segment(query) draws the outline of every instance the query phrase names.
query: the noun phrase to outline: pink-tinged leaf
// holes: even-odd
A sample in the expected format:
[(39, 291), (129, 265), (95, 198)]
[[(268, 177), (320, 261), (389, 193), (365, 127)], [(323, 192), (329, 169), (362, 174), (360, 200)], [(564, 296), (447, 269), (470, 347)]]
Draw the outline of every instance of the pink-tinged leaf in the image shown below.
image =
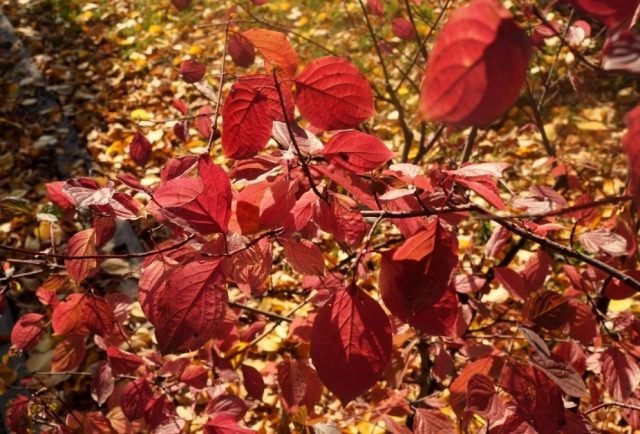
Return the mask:
[(14, 347), (22, 351), (28, 351), (32, 349), (37, 345), (45, 330), (44, 320), (44, 315), (35, 313), (27, 313), (19, 318), (11, 331), (11, 342)]
[(510, 165), (507, 163), (480, 163), (476, 164), (468, 164), (458, 169), (446, 172), (458, 177), (464, 177), (471, 178), (476, 177), (491, 176), (498, 179), (503, 177), (503, 173)]
[(187, 174), (196, 166), (198, 159), (196, 156), (192, 156), (191, 155), (178, 158), (173, 158), (167, 161), (167, 162), (160, 172), (161, 184), (165, 184), (169, 180), (176, 178), (182, 175)]
[(496, 180), (488, 176), (476, 177), (472, 178), (456, 177), (454, 182), (463, 185), (477, 193), (481, 197), (487, 201), (491, 205), (501, 210), (505, 209), (505, 205), (499, 194)]
[(300, 183), (283, 177), (269, 185), (259, 203), (259, 216), (258, 220), (260, 229), (268, 229), (280, 227), (284, 221), (288, 218), (290, 211), (295, 204), (295, 197)]
[(625, 238), (608, 230), (602, 228), (592, 231), (583, 233), (579, 236), (579, 240), (583, 247), (590, 253), (594, 254), (602, 252), (614, 257), (623, 256), (627, 254), (627, 242)]
[(66, 337), (54, 347), (51, 357), (51, 372), (60, 372), (75, 371), (82, 363), (85, 357), (86, 351), (85, 337), (77, 335), (71, 335)]
[(129, 153), (131, 157), (136, 164), (141, 167), (145, 166), (148, 162), (151, 156), (152, 146), (148, 139), (141, 133), (137, 132), (134, 136), (132, 141), (129, 147)]
[(559, 358), (570, 364), (577, 373), (581, 376), (583, 375), (586, 369), (586, 354), (582, 345), (574, 341), (563, 341), (565, 342), (560, 342), (553, 348), (553, 354)]
[(311, 356), (319, 376), (325, 386), (339, 397), (342, 402), (346, 404), (373, 386), (384, 371), (390, 359), (392, 346), (391, 326), (388, 317), (375, 300), (354, 285), (333, 294), (331, 298), (320, 310), (314, 322), (311, 337)]
[(173, 178), (162, 184), (154, 190), (153, 195), (156, 202), (162, 207), (167, 208), (179, 207), (187, 204), (195, 200), (197, 196), (204, 192), (204, 187), (203, 180), (195, 177), (182, 176), (182, 177)]
[(587, 389), (585, 383), (577, 372), (569, 365), (562, 361), (555, 360), (550, 358), (545, 358), (537, 354), (531, 354), (532, 363), (545, 374), (552, 381), (561, 388), (564, 393), (570, 396), (581, 398), (587, 394)]
[(314, 405), (320, 400), (322, 393), (322, 384), (315, 370), (305, 362), (298, 360), (286, 360), (277, 365), (277, 373), (278, 385), (280, 389), (282, 402), (286, 410), (291, 413), (295, 413), (299, 410), (299, 406), (306, 406), (307, 411), (312, 411)]
[(381, 17), (384, 15), (384, 7), (383, 0), (367, 0), (367, 9), (370, 14), (375, 15)]
[[(473, 0), (470, 4), (453, 12), (441, 30), (430, 54), (421, 92), (420, 110), (425, 120), (445, 122), (463, 126), (481, 126), (491, 123), (515, 103), (524, 84), (531, 54), (531, 44), (525, 32), (519, 28), (508, 11), (496, 0)], [(505, 58), (511, 59), (508, 63), (503, 62)]]
[(251, 29), (241, 33), (243, 37), (250, 41), (263, 57), (265, 61), (265, 66), (269, 72), (274, 68), (281, 72), (284, 79), (292, 79), (295, 75), (298, 59), (295, 50), (288, 39), (285, 34), (275, 31), (263, 29)]
[(500, 226), (495, 229), (490, 238), (485, 245), (484, 252), (486, 256), (493, 259), (497, 258), (499, 254), (505, 251), (504, 247), (505, 247), (508, 242), (511, 238), (511, 232), (505, 228)]
[(113, 373), (111, 368), (107, 362), (103, 361), (99, 363), (91, 383), (91, 396), (100, 407), (104, 404), (114, 391), (115, 381)]
[(269, 102), (266, 95), (249, 83), (239, 81), (234, 83), (225, 100), (222, 111), (223, 122), (222, 139), (222, 145), (225, 156), (229, 158), (240, 159), (251, 158), (265, 147), (271, 135), (272, 125)]
[(624, 71), (636, 74), (640, 74), (640, 35), (634, 32), (628, 31), (620, 31), (608, 37), (602, 51), (603, 56), (602, 67), (606, 70), (611, 70)]
[[(298, 148), (303, 155), (317, 155), (321, 153), (324, 147), (323, 142), (314, 134), (296, 124), (290, 125)], [(283, 156), (283, 158), (293, 160), (298, 158), (297, 151), (285, 122), (273, 121), (272, 136), (276, 141), (289, 150)]]
[(171, 2), (175, 8), (181, 11), (187, 8), (191, 2), (191, 0), (171, 0)]
[(639, 4), (639, 0), (609, 0), (605, 1), (597, 0), (570, 0), (570, 2), (586, 13), (602, 22), (610, 28), (617, 28), (621, 26), (629, 26)]
[(640, 383), (640, 369), (637, 362), (634, 358), (617, 348), (609, 348), (600, 355), (601, 368), (605, 386), (607, 390), (615, 400), (620, 401), (628, 398)]
[(398, 17), (393, 19), (391, 23), (392, 29), (393, 34), (402, 40), (407, 41), (415, 39), (416, 35), (416, 31), (414, 26), (411, 21), (402, 17)]
[(388, 149), (386, 145), (376, 137), (357, 131), (345, 131), (334, 134), (324, 148), (323, 154), (332, 164), (358, 174), (365, 173), (377, 169), (390, 160), (395, 155), (392, 151)]
[(591, 35), (591, 26), (587, 22), (582, 20), (578, 20), (569, 27), (565, 40), (571, 45), (577, 47), (581, 45), (583, 41)]
[(453, 434), (458, 432), (454, 426), (453, 420), (439, 410), (435, 409), (428, 409), (418, 408), (415, 413), (413, 431), (414, 434)]
[[(267, 239), (263, 239), (248, 248), (234, 255), (231, 260), (225, 262), (225, 273), (247, 294), (252, 294), (256, 295), (261, 294), (264, 290), (265, 282), (271, 272), (272, 264), (271, 242)], [(250, 241), (246, 238), (242, 237), (243, 241), (241, 245), (245, 246)]]
[(134, 420), (143, 417), (145, 413), (145, 408), (148, 403), (153, 397), (153, 392), (150, 385), (145, 378), (139, 378), (129, 382), (124, 388), (122, 392), (120, 404), (125, 415), (129, 420)]
[(143, 359), (139, 356), (125, 351), (112, 346), (107, 348), (107, 359), (113, 373), (113, 375), (128, 375), (135, 371), (140, 366), (144, 363)]
[(255, 434), (255, 431), (241, 426), (233, 417), (223, 414), (215, 414), (211, 418), (204, 427), (204, 434)]
[(372, 90), (366, 78), (355, 66), (345, 59), (337, 57), (323, 57), (307, 65), (296, 79), (296, 103), (303, 117), (310, 121), (315, 126), (324, 130), (333, 130), (354, 128), (375, 114)]
[(243, 384), (247, 392), (248, 396), (254, 399), (258, 400), (262, 400), (264, 392), (266, 386), (262, 375), (257, 369), (249, 365), (243, 364), (241, 368), (243, 380)]
[(224, 414), (231, 417), (237, 421), (241, 421), (248, 410), (248, 407), (245, 401), (235, 395), (222, 394), (209, 401), (205, 409), (205, 414)]
[(526, 339), (530, 346), (534, 348), (536, 352), (542, 356), (547, 359), (551, 357), (551, 353), (548, 347), (542, 338), (532, 330), (524, 327), (518, 327), (518, 329), (523, 335)]
[(242, 67), (249, 67), (255, 62), (255, 48), (251, 42), (240, 34), (237, 34), (230, 37), (228, 44), (229, 53), (235, 65)]
[(184, 81), (188, 83), (195, 83), (201, 81), (204, 76), (206, 72), (206, 67), (202, 64), (195, 60), (190, 59), (182, 62), (180, 66), (180, 73)]
[(178, 353), (197, 349), (214, 336), (217, 328), (223, 323), (227, 299), (227, 292), (223, 285), (219, 266), (220, 260), (202, 260), (191, 262), (175, 271), (170, 277), (167, 289), (161, 293), (157, 302), (158, 315), (154, 324), (156, 328), (156, 336), (160, 349), (164, 353)]
[(325, 267), (323, 254), (319, 247), (311, 241), (303, 239), (299, 241), (288, 238), (279, 239), (284, 249), (284, 254), (289, 264), (295, 271), (301, 274), (324, 276)]
[(88, 329), (86, 325), (85, 307), (86, 299), (86, 295), (75, 293), (70, 295), (56, 306), (52, 314), (52, 326), (55, 335), (82, 334), (88, 334)]
[[(194, 121), (194, 125), (202, 137), (208, 140), (211, 135), (213, 126), (213, 118), (214, 114), (213, 109), (208, 104), (201, 107), (198, 111), (197, 116)], [(188, 133), (188, 130), (185, 132)]]
[[(95, 241), (95, 229), (87, 229), (74, 234), (68, 242), (66, 251), (66, 255), (71, 256), (92, 256), (97, 255)], [(73, 279), (79, 283), (96, 272), (98, 268), (98, 261), (94, 258), (88, 259), (69, 259), (65, 260), (65, 267)]]

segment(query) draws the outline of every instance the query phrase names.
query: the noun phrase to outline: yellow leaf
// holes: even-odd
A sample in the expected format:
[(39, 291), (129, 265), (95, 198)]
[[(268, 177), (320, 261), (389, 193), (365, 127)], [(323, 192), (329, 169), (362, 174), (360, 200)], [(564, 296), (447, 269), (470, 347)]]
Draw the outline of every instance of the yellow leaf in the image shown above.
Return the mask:
[(149, 120), (153, 119), (153, 115), (145, 110), (143, 109), (136, 109), (131, 112), (130, 117), (134, 120)]
[(200, 46), (196, 45), (192, 45), (187, 51), (187, 55), (188, 54), (192, 56), (196, 56), (202, 54), (203, 50), (204, 49)]
[(576, 124), (578, 128), (578, 129), (586, 131), (606, 131), (609, 129), (606, 125), (601, 122), (595, 121), (582, 121), (584, 122), (579, 122)]
[(609, 306), (608, 310), (611, 312), (621, 312), (628, 311), (630, 308), (632, 304), (632, 298), (625, 298), (627, 299), (619, 300), (612, 300), (609, 302)]
[(151, 35), (158, 35), (162, 33), (163, 29), (163, 27), (159, 25), (155, 24), (154, 24), (150, 26), (148, 30)]

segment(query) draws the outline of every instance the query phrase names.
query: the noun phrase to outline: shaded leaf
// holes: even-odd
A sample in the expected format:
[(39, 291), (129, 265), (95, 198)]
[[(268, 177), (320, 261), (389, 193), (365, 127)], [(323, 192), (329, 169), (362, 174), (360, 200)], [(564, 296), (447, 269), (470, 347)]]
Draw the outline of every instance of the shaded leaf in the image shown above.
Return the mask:
[(345, 404), (364, 392), (374, 385), (385, 369), (390, 359), (392, 344), (391, 326), (387, 316), (377, 302), (356, 286), (351, 286), (333, 294), (331, 298), (320, 310), (314, 322), (311, 337), (311, 356), (321, 381)]
[[(72, 236), (67, 245), (66, 255), (71, 256), (93, 256), (97, 255), (95, 239), (95, 230), (91, 228), (78, 232)], [(80, 283), (95, 272), (98, 267), (98, 261), (94, 258), (86, 259), (69, 259), (65, 260), (65, 267), (73, 279)]]
[(384, 143), (374, 136), (356, 131), (345, 131), (334, 134), (324, 148), (323, 153), (326, 158), (333, 164), (355, 173), (360, 174), (379, 168), (393, 157), (394, 153), (386, 147)]
[(45, 330), (44, 315), (35, 313), (28, 313), (21, 316), (14, 325), (11, 331), (11, 342), (13, 346), (19, 350), (28, 351), (34, 348), (40, 340)]
[(612, 395), (615, 400), (623, 400), (629, 397), (633, 391), (637, 388), (640, 383), (640, 369), (635, 359), (617, 348), (610, 348), (601, 354), (600, 359), (603, 378), (608, 392)]

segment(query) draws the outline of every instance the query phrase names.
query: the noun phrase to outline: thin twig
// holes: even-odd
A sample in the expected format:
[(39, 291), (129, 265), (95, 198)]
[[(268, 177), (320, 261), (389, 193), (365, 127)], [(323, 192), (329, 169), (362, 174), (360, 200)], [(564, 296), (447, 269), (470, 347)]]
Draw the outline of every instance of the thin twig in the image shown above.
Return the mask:
[(287, 322), (292, 322), (291, 318), (257, 308), (246, 305), (241, 303), (230, 301), (227, 305), (238, 308), (258, 314), (262, 315), (275, 320)]
[(603, 408), (612, 407), (618, 407), (630, 410), (636, 411), (640, 411), (640, 406), (621, 402), (606, 402), (597, 405), (585, 411), (584, 414), (587, 415)]
[(217, 131), (218, 120), (220, 113), (220, 105), (222, 98), (223, 85), (224, 83), (225, 69), (227, 46), (230, 22), (228, 21), (225, 27), (221, 70), (219, 80), (219, 87), (218, 92), (215, 112), (213, 121), (212, 130), (209, 137), (207, 147), (207, 154), (210, 154), (216, 131)]
[(472, 127), (465, 143), (461, 160), (460, 165), (469, 162), (472, 153), (473, 147), (477, 137), (478, 129), (476, 126)]

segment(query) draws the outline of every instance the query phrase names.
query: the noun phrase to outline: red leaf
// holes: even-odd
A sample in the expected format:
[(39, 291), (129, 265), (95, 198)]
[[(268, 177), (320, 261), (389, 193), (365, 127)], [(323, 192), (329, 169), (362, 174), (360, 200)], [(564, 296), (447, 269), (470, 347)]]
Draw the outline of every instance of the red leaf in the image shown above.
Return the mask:
[(67, 298), (58, 304), (53, 311), (52, 316), (52, 326), (55, 335), (82, 334), (87, 334), (88, 330), (86, 326), (85, 307), (86, 299), (84, 294), (73, 293), (67, 296)]
[(640, 35), (634, 32), (628, 31), (619, 31), (609, 36), (606, 40), (602, 52), (603, 59), (602, 64), (602, 68), (606, 70), (611, 70), (624, 71), (636, 74), (640, 74)]
[(62, 211), (70, 210), (75, 208), (75, 202), (71, 200), (69, 196), (63, 192), (63, 186), (67, 183), (64, 181), (57, 181), (53, 182), (45, 183), (45, 186), (49, 200), (59, 207)]
[(226, 233), (228, 230), (228, 225), (231, 215), (231, 209), (232, 195), (230, 179), (225, 171), (219, 166), (213, 163), (207, 154), (203, 154), (198, 161), (198, 170), (203, 182), (203, 193), (197, 197), (196, 201), (205, 211), (211, 221), (212, 231)]
[(107, 358), (114, 375), (129, 375), (144, 363), (143, 359), (139, 356), (119, 349), (112, 346), (107, 348)]
[(155, 321), (156, 335), (160, 349), (164, 353), (178, 353), (197, 349), (214, 336), (217, 328), (222, 324), (226, 307), (227, 297), (226, 289), (222, 286), (221, 275), (219, 268), (220, 260), (201, 260), (189, 263), (173, 272), (169, 280), (167, 289), (161, 293), (157, 302), (158, 315)]
[(346, 404), (375, 384), (389, 362), (392, 348), (392, 337), (389, 319), (377, 302), (356, 286), (351, 286), (333, 294), (331, 298), (320, 310), (314, 322), (311, 338), (311, 356), (321, 381)]
[(324, 148), (323, 155), (333, 164), (353, 172), (357, 174), (361, 174), (378, 168), (391, 159), (395, 154), (387, 148), (385, 144), (376, 137), (357, 131), (345, 131), (334, 134)]
[(113, 329), (115, 322), (113, 307), (102, 298), (94, 296), (85, 296), (83, 307), (83, 313), (86, 325), (90, 332), (100, 335), (108, 335)]
[(111, 368), (107, 362), (102, 361), (98, 365), (95, 375), (93, 377), (91, 385), (91, 397), (101, 406), (104, 404), (114, 391), (115, 382), (113, 373)]
[[(457, 298), (454, 290), (450, 283), (452, 273), (457, 265), (457, 240), (454, 234), (443, 227), (436, 221), (434, 244), (431, 252), (419, 260), (395, 260), (396, 251), (389, 251), (382, 254), (379, 281), (379, 285), (382, 297), (389, 310), (400, 319), (429, 334), (442, 335), (453, 335), (457, 313)], [(411, 248), (407, 246), (407, 253), (399, 256), (419, 256), (410, 252)]]
[(570, 2), (588, 14), (602, 22), (609, 27), (616, 28), (622, 25), (629, 25), (639, 4), (639, 0), (609, 0), (605, 1), (597, 0), (570, 0)]
[(13, 346), (22, 351), (28, 351), (32, 349), (37, 345), (45, 330), (44, 320), (43, 322), (44, 315), (35, 313), (27, 313), (19, 318), (11, 331), (11, 342)]
[(384, 7), (383, 0), (367, 0), (367, 6), (368, 12), (372, 14), (373, 15), (380, 16), (380, 17), (384, 15)]
[(138, 285), (138, 299), (145, 316), (154, 324), (157, 316), (157, 303), (158, 297), (167, 287), (169, 276), (178, 265), (176, 261), (165, 255), (157, 255), (144, 262)]
[(629, 160), (629, 181), (630, 189), (633, 195), (636, 206), (640, 206), (640, 105), (632, 110), (626, 115), (625, 120), (628, 130), (622, 140), (624, 150)]
[(96, 246), (101, 247), (115, 235), (116, 227), (116, 222), (114, 218), (107, 216), (95, 215), (93, 219), (93, 227), (96, 233)]
[(163, 183), (154, 190), (153, 195), (156, 202), (165, 208), (172, 208), (182, 206), (194, 201), (197, 196), (203, 192), (203, 183), (201, 179), (193, 177), (183, 176), (171, 179)]
[(401, 246), (396, 249), (393, 255), (393, 260), (398, 261), (408, 260), (419, 261), (432, 253), (436, 244), (436, 240), (439, 224), (438, 218), (434, 218), (429, 220), (425, 228), (406, 240)]
[(614, 399), (620, 401), (628, 398), (640, 383), (640, 369), (635, 359), (617, 348), (610, 348), (600, 355), (601, 366), (604, 383), (608, 391)]
[(51, 358), (51, 372), (63, 372), (76, 370), (84, 360), (86, 352), (85, 340), (83, 336), (75, 335), (71, 335), (66, 337), (57, 344), (53, 350)]
[(264, 381), (262, 374), (255, 368), (249, 365), (242, 364), (241, 368), (243, 379), (243, 383), (249, 397), (251, 397), (257, 400), (262, 400), (265, 388), (266, 387)]
[(27, 420), (30, 402), (29, 398), (23, 395), (19, 395), (8, 403), (6, 410), (5, 421), (8, 428), (19, 434), (29, 433), (30, 421)]
[(569, 332), (570, 336), (579, 341), (585, 345), (591, 345), (595, 338), (599, 337), (599, 325), (596, 317), (592, 310), (591, 306), (577, 301), (578, 300), (571, 300), (570, 305), (571, 311), (569, 325)]
[(502, 367), (502, 360), (491, 357), (487, 357), (471, 362), (465, 365), (462, 372), (452, 383), (450, 387), (451, 395), (450, 401), (453, 409), (457, 415), (461, 415), (466, 406), (467, 386), (470, 379), (476, 374), (480, 374), (489, 376), (495, 379)]
[(132, 142), (130, 143), (129, 150), (130, 155), (133, 160), (137, 165), (142, 167), (147, 164), (151, 156), (152, 146), (148, 139), (141, 133), (137, 132), (134, 136)]
[(180, 381), (181, 381), (197, 389), (201, 389), (205, 387), (207, 383), (209, 370), (201, 365), (189, 364), (184, 370), (180, 376)]
[(240, 426), (234, 418), (228, 415), (222, 414), (216, 414), (210, 419), (204, 427), (204, 434), (255, 434), (253, 430)]
[(255, 62), (255, 48), (251, 42), (240, 34), (236, 34), (229, 39), (228, 46), (229, 53), (235, 65), (242, 67), (249, 67)]
[[(66, 255), (73, 256), (88, 256), (97, 255), (95, 244), (95, 229), (86, 229), (73, 235), (67, 244)], [(71, 277), (79, 283), (94, 273), (98, 267), (97, 259), (66, 259), (65, 266)]]
[(313, 407), (320, 399), (322, 392), (322, 385), (315, 370), (303, 361), (295, 360), (286, 360), (277, 365), (277, 372), (278, 384), (280, 388), (282, 402), (288, 412), (293, 413), (298, 412), (298, 406), (305, 405), (308, 411), (312, 411)]
[(543, 357), (538, 354), (533, 354), (531, 358), (535, 366), (543, 372), (551, 380), (564, 391), (563, 392), (570, 396), (581, 398), (587, 394), (587, 390), (583, 380), (576, 371), (572, 367), (561, 361)]
[[(144, 416), (145, 420), (149, 426), (149, 428), (153, 430), (168, 420), (176, 418), (176, 411), (173, 403), (169, 400), (165, 394), (163, 394), (150, 400), (145, 407), (145, 412)], [(176, 424), (174, 427), (177, 431), (181, 428)]]
[(356, 203), (340, 195), (332, 195), (329, 204), (324, 201), (318, 201), (319, 206), (315, 210), (314, 219), (321, 229), (334, 235), (338, 241), (344, 242), (351, 246), (356, 246), (361, 242), (365, 234), (366, 228), (366, 224), (360, 212), (352, 208)]
[[(440, 32), (428, 60), (421, 95), (420, 111), (426, 120), (445, 122), (463, 126), (470, 125), (483, 126), (493, 121), (515, 103), (524, 84), (531, 52), (531, 44), (526, 34), (515, 24), (510, 13), (496, 0), (473, 0), (469, 5), (454, 11)], [(505, 58), (509, 59), (508, 63), (503, 62)]]
[(149, 384), (145, 378), (139, 378), (129, 382), (123, 389), (120, 403), (124, 414), (130, 421), (143, 417), (145, 413), (145, 408), (154, 395)]
[(544, 291), (535, 295), (525, 306), (525, 310), (527, 318), (540, 326), (550, 330), (558, 329), (564, 326), (569, 319), (571, 311), (568, 301), (564, 296), (552, 291)]
[(493, 398), (497, 395), (493, 381), (488, 376), (481, 374), (475, 374), (468, 380), (467, 391), (467, 407), (470, 411), (478, 413), (484, 416), (490, 412)]
[(192, 0), (171, 0), (171, 3), (180, 11), (181, 11), (187, 8), (191, 1)]
[(435, 409), (427, 409), (417, 408), (415, 414), (413, 430), (413, 434), (453, 434), (457, 432), (454, 427), (453, 420), (439, 410)]
[[(628, 298), (636, 294), (637, 291), (633, 288), (627, 285), (616, 278), (612, 278), (606, 286), (604, 292), (605, 296), (613, 300), (620, 300)], [(640, 279), (640, 270), (628, 270), (624, 273), (630, 276), (637, 280)]]
[(201, 81), (204, 76), (206, 72), (206, 67), (202, 64), (195, 60), (186, 60), (181, 63), (180, 68), (180, 72), (184, 81), (188, 83), (195, 83)]
[(296, 103), (302, 115), (315, 126), (324, 130), (333, 130), (354, 128), (375, 114), (372, 90), (366, 78), (355, 66), (345, 59), (337, 57), (323, 57), (307, 65), (296, 79)]
[(314, 275), (324, 275), (325, 267), (323, 253), (317, 245), (308, 240), (303, 239), (299, 241), (287, 238), (278, 239), (284, 248), (284, 253), (287, 261), (295, 271), (301, 274)]
[(229, 158), (240, 159), (250, 158), (263, 149), (271, 136), (272, 124), (269, 103), (266, 96), (258, 89), (245, 82), (239, 81), (234, 83), (225, 100), (222, 111), (223, 122), (222, 145), (225, 156)]
[(251, 29), (241, 33), (242, 36), (251, 42), (264, 58), (266, 67), (269, 72), (273, 67), (282, 72), (283, 78), (288, 79), (292, 79), (295, 75), (298, 59), (295, 50), (286, 36), (282, 33), (270, 30), (262, 29)]
[(529, 291), (527, 283), (522, 274), (507, 267), (497, 267), (493, 269), (496, 279), (513, 295), (523, 300), (527, 300)]
[(406, 41), (415, 39), (416, 35), (416, 31), (414, 26), (411, 21), (402, 17), (398, 17), (393, 19), (391, 23), (392, 29), (393, 34), (399, 38)]
[[(213, 126), (213, 122), (212, 117), (214, 113), (210, 105), (203, 105), (198, 111), (197, 116), (194, 121), (194, 126), (203, 137), (208, 140), (211, 135)], [(188, 134), (188, 129), (184, 132)]]

